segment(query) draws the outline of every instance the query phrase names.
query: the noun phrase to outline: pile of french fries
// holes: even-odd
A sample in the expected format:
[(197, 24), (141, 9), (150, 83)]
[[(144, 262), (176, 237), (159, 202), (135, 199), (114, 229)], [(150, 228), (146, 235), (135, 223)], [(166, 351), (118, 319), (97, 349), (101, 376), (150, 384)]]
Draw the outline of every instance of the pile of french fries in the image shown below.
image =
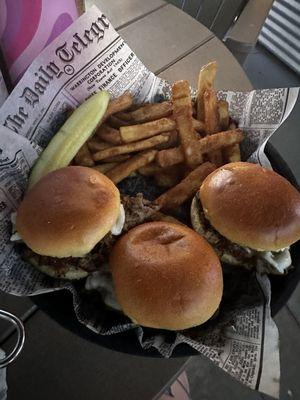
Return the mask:
[(198, 95), (196, 101), (192, 101), (189, 83), (185, 81), (177, 81), (172, 85), (172, 100), (153, 104), (134, 104), (132, 95), (128, 93), (110, 101), (105, 115), (92, 138), (85, 143), (78, 152), (74, 160), (74, 165), (89, 166), (105, 174), (116, 184), (136, 172), (146, 176), (153, 176), (157, 184), (167, 189), (156, 201), (163, 211), (176, 208), (190, 198), (196, 193), (205, 177), (217, 167), (230, 162), (240, 161), (240, 143), (244, 137), (243, 132), (230, 120), (227, 101), (218, 100), (214, 85), (217, 67), (216, 62), (212, 62), (201, 68), (198, 81)]

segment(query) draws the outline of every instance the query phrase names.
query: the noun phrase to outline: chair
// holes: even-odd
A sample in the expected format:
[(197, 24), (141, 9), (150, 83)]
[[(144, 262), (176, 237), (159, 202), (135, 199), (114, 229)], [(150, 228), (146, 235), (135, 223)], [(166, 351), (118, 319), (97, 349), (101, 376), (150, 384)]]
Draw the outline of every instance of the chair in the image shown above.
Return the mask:
[(232, 52), (241, 64), (245, 61), (246, 57), (255, 45), (260, 31), (274, 0), (169, 0), (168, 2), (180, 8), (195, 18), (211, 30), (215, 35), (221, 39)]
[(300, 0), (275, 0), (258, 38), (259, 43), (265, 47), (277, 57), (297, 73), (300, 74)]
[(171, 3), (184, 11), (196, 19), (216, 34), (216, 36), (222, 39), (232, 24), (235, 19), (237, 19), (248, 0), (170, 0), (167, 2)]

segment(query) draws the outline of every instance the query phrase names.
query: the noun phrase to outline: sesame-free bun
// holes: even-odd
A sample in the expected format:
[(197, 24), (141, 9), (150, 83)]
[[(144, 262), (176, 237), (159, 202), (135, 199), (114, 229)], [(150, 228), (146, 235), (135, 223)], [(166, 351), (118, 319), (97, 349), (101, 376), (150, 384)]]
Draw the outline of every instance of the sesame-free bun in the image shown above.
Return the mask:
[(222, 269), (218, 258), (213, 249), (204, 238), (186, 226), (167, 222), (152, 222), (140, 225), (132, 229), (117, 241), (110, 255), (110, 267), (112, 272), (117, 298), (125, 314), (135, 323), (148, 327), (172, 330), (181, 330), (202, 324), (210, 318), (218, 308), (222, 297), (223, 287)]
[(42, 178), (26, 193), (17, 212), (16, 226), (17, 230), (25, 244), (37, 254), (55, 257), (78, 257), (83, 256), (92, 250), (95, 245), (108, 233), (117, 220), (120, 208), (120, 198), (118, 189), (108, 178), (99, 172), (88, 167), (70, 166), (52, 172)]
[(254, 164), (243, 162), (237, 162), (222, 166), (209, 175), (202, 184), (200, 190), (200, 199), (206, 217), (214, 228), (222, 235), (231, 241), (240, 245), (249, 247), (255, 250), (264, 251), (275, 251), (287, 247), (300, 239), (300, 193), (286, 179), (273, 171)]

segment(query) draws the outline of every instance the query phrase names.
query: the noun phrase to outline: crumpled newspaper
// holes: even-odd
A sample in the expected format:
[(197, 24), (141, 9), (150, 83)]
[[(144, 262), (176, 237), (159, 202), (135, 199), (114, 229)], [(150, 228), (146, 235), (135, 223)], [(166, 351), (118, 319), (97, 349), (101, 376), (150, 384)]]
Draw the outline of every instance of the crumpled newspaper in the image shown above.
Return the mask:
[[(0, 368), (0, 400), (6, 400), (7, 398), (7, 390), (6, 373), (6, 368)], [(5, 357), (5, 353), (1, 348), (0, 350), (0, 360), (4, 358)]]
[[(127, 90), (132, 92), (136, 100), (153, 102), (163, 98), (169, 93), (169, 85), (146, 68), (114, 29), (105, 15), (94, 6), (81, 17), (47, 47), (33, 63), (0, 110), (0, 141), (0, 179), (1, 183), (0, 200), (0, 229), (1, 233), (0, 272), (0, 290), (20, 296), (39, 294), (56, 290), (67, 289), (72, 293), (75, 313), (79, 321), (100, 335), (112, 335), (129, 330), (136, 332), (137, 342), (146, 350), (154, 346), (162, 357), (170, 357), (177, 344), (185, 343), (214, 362), (225, 371), (247, 386), (278, 398), (280, 373), (278, 332), (270, 313), (271, 286), (267, 276), (257, 276), (252, 272), (236, 268), (224, 272), (224, 295), (218, 316), (202, 326), (180, 332), (146, 329), (133, 323), (124, 315), (105, 306), (99, 293), (85, 290), (85, 281), (73, 282), (52, 279), (21, 260), (17, 247), (9, 239), (11, 235), (11, 213), (16, 211), (27, 185), (28, 174), (36, 158), (64, 121), (65, 110), (76, 107), (95, 91), (106, 89), (115, 97)], [(239, 92), (219, 92), (218, 96), (229, 101), (231, 115), (247, 135), (242, 147), (243, 159), (269, 166), (269, 162), (264, 154), (264, 147), (267, 140), (287, 117), (294, 106), (299, 88), (258, 90), (245, 93)], [(139, 178), (127, 182), (127, 190), (135, 193), (146, 185)]]

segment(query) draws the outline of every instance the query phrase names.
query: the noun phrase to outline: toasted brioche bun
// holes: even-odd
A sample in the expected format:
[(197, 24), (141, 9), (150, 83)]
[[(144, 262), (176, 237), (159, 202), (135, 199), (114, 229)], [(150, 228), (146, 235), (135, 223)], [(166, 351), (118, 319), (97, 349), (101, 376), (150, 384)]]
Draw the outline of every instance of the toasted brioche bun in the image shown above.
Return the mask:
[(107, 177), (95, 170), (86, 167), (70, 166), (53, 171), (44, 177), (33, 186), (25, 196), (17, 212), (16, 227), (19, 234), (28, 247), (38, 254), (56, 257), (78, 257), (83, 256), (92, 250), (95, 245), (108, 233), (117, 220), (120, 208), (120, 198), (118, 189)]
[(202, 324), (210, 318), (218, 308), (222, 297), (223, 287), (222, 269), (218, 258), (214, 251), (205, 239), (186, 226), (165, 222), (153, 222), (140, 225), (131, 230), (116, 242), (110, 256), (110, 262), (117, 298), (125, 314), (134, 322), (147, 327), (175, 330), (181, 330)]
[(300, 239), (300, 193), (286, 179), (273, 171), (254, 164), (243, 162), (237, 162), (222, 166), (209, 175), (202, 184), (200, 190), (200, 199), (206, 217), (214, 228), (222, 235), (233, 242), (260, 251), (275, 251), (289, 246)]

